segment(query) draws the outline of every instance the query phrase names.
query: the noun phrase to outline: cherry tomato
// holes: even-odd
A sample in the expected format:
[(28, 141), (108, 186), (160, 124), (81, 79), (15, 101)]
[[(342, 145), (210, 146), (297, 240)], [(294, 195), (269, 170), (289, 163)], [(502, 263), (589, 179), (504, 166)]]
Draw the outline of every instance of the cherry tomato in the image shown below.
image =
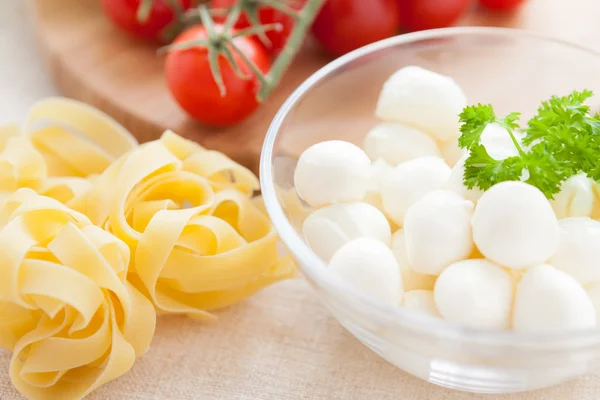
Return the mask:
[(325, 49), (334, 55), (341, 55), (368, 44), (397, 34), (400, 27), (400, 15), (397, 0), (327, 0), (314, 22), (312, 29), (312, 33)]
[[(204, 47), (196, 47), (185, 50), (170, 50), (165, 61), (165, 73), (167, 85), (171, 93), (180, 107), (192, 117), (206, 124), (216, 126), (228, 126), (238, 123), (250, 115), (259, 105), (256, 97), (259, 87), (259, 81), (252, 73), (250, 68), (236, 52), (232, 50), (234, 59), (240, 70), (248, 79), (243, 79), (238, 76), (229, 62), (223, 55), (219, 55), (218, 60), (219, 69), (226, 89), (226, 94), (222, 97), (211, 71), (209, 61), (208, 49)], [(233, 41), (241, 50), (263, 73), (267, 73), (270, 67), (268, 52), (258, 43), (254, 39), (246, 37), (238, 37)], [(192, 40), (207, 39), (207, 32), (203, 26), (199, 25), (188, 29), (182, 33), (176, 38), (175, 43), (188, 42)], [(224, 29), (222, 25), (214, 24), (217, 31)]]
[(471, 4), (471, 0), (398, 0), (400, 11), (401, 24), (403, 28), (409, 31), (415, 31), (441, 28), (450, 26), (456, 23), (459, 18), (467, 11)]
[(519, 7), (525, 0), (479, 0), (479, 4), (489, 9), (495, 10), (506, 11), (511, 11)]
[[(269, 24), (278, 23), (282, 25), (282, 30), (278, 31), (274, 30), (270, 30), (265, 33), (270, 43), (264, 43), (270, 53), (274, 55), (278, 54), (287, 42), (287, 39), (294, 26), (294, 19), (290, 16), (282, 12), (271, 7), (258, 5), (258, 19), (261, 24)], [(210, 6), (214, 9), (229, 9), (235, 4), (237, 0), (213, 0)], [(250, 21), (244, 11), (233, 27), (243, 29), (251, 26)], [(227, 17), (224, 16), (215, 16), (215, 21), (223, 23)], [(293, 3), (294, 7), (299, 9), (304, 0)], [(258, 37), (255, 38), (260, 41)]]
[[(154, 0), (147, 22), (141, 23), (137, 21), (137, 10), (142, 0), (100, 0), (105, 13), (112, 21), (117, 26), (123, 30), (137, 37), (153, 41), (164, 41), (161, 36), (165, 28), (174, 21), (175, 17), (174, 11), (168, 0)], [(192, 0), (177, 0), (184, 11), (192, 7)]]

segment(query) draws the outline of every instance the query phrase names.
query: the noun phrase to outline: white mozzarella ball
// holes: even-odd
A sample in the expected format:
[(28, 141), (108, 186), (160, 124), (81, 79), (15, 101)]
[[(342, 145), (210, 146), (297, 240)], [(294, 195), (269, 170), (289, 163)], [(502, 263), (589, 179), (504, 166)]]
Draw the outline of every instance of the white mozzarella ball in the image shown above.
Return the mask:
[(594, 219), (600, 220), (600, 184), (594, 182), (593, 181), (592, 186), (594, 197), (593, 207), (591, 212), (590, 217)]
[(443, 141), (456, 136), (459, 131), (459, 115), (467, 104), (467, 99), (461, 88), (452, 78), (415, 66), (409, 66), (399, 70), (387, 79), (380, 94), (376, 109), (376, 116), (384, 121), (402, 123), (416, 127), (428, 133), (436, 140)]
[(379, 210), (381, 211), (383, 210), (381, 198), (381, 194), (379, 192), (371, 191), (370, 190), (365, 197), (364, 202), (373, 206)]
[(469, 189), (464, 185), (465, 162), (469, 155), (467, 154), (462, 157), (459, 160), (454, 166), (448, 179), (444, 185), (445, 189), (452, 191), (470, 201), (477, 202), (484, 192), (476, 187)]
[(438, 190), (429, 193), (415, 203), (408, 209), (404, 221), (404, 232), (408, 259), (410, 264), (417, 272), (434, 275), (439, 275), (448, 265), (461, 260), (467, 259), (474, 249), (471, 228), (471, 219), (473, 212), (474, 204), (451, 191), (443, 190)]
[(561, 187), (561, 191), (555, 195), (551, 203), (557, 217), (560, 219), (568, 217), (584, 217), (592, 215), (595, 197), (593, 187), (593, 181), (584, 174), (578, 174), (564, 181)]
[(596, 312), (596, 325), (600, 324), (600, 281), (590, 285), (586, 289), (586, 291), (591, 300)]
[(559, 220), (560, 234), (557, 250), (552, 257), (549, 262), (553, 266), (571, 275), (583, 285), (595, 282), (600, 281), (600, 222), (591, 219), (587, 217), (574, 217)]
[(487, 258), (501, 265), (515, 269), (521, 269), (532, 265), (546, 262), (556, 252), (559, 235), (559, 229), (558, 222), (549, 202), (540, 190), (535, 187), (525, 183), (516, 181), (508, 181), (497, 184), (485, 192), (479, 200), (475, 209), (472, 220), (473, 237), (479, 251)]
[(514, 331), (529, 332), (539, 332), (587, 328), (596, 325), (596, 312), (589, 296), (580, 284), (570, 275), (547, 264), (539, 264), (528, 269), (523, 275), (517, 287), (514, 304), (513, 327)]
[(380, 157), (372, 163), (371, 168), (372, 190), (381, 193), (382, 188), (385, 181), (393, 169), (393, 166)]
[(434, 299), (434, 295), (432, 290), (414, 290), (410, 291), (405, 291), (404, 298), (402, 303), (402, 307), (408, 310), (419, 313), (427, 315), (437, 317), (441, 317), (435, 305)]
[(385, 213), (397, 224), (402, 225), (406, 211), (413, 204), (427, 193), (434, 190), (442, 188), (448, 179), (451, 171), (450, 167), (440, 157), (422, 157), (401, 164), (395, 167), (388, 175), (383, 184), (382, 193), (382, 202)]
[(406, 125), (395, 123), (382, 123), (370, 130), (366, 137), (364, 144), (364, 149), (367, 155), (373, 160), (381, 158), (391, 165), (395, 166), (406, 161), (417, 158), (427, 156), (439, 156), (440, 152), (434, 140), (430, 138), (427, 134), (415, 128)]
[(511, 275), (501, 267), (489, 261), (482, 259), (472, 259), (454, 263), (444, 270), (438, 278), (434, 290), (434, 298), (437, 309), (444, 319), (456, 323), (470, 327), (488, 329), (509, 329), (514, 289), (514, 281)]
[(462, 157), (469, 153), (466, 149), (461, 149), (458, 145), (458, 140), (455, 138), (451, 138), (451, 139), (441, 144), (440, 148), (442, 156), (450, 167), (454, 167)]
[[(519, 153), (510, 135), (506, 129), (497, 123), (493, 123), (486, 126), (481, 135), (481, 144), (485, 147), (488, 154), (493, 158), (497, 160), (502, 160), (506, 158), (519, 155)], [(513, 134), (519, 143), (524, 135), (518, 131), (514, 131)]]
[(391, 229), (384, 214), (372, 205), (362, 202), (331, 205), (315, 211), (307, 217), (303, 224), (303, 233), (311, 249), (326, 262), (329, 262), (334, 253), (350, 240), (362, 237), (370, 237), (380, 241), (387, 246), (390, 246), (391, 238)]
[(361, 148), (351, 143), (337, 140), (332, 140), (318, 143), (310, 147), (301, 154), (294, 175), (295, 187), (300, 197), (313, 207), (319, 207), (330, 204), (362, 200), (365, 196), (370, 184), (371, 166), (371, 161)]
[(403, 229), (400, 229), (392, 235), (392, 250), (400, 269), (403, 279), (404, 288), (406, 292), (418, 290), (432, 290), (434, 286), (436, 277), (433, 275), (423, 274), (416, 271), (410, 265), (407, 254), (404, 231)]
[[(518, 151), (506, 129), (497, 124), (489, 124), (482, 133), (481, 138), (481, 143), (492, 158), (499, 160), (518, 155)], [(473, 202), (477, 202), (483, 194), (482, 190), (476, 187), (469, 189), (464, 185), (465, 162), (469, 155), (468, 151), (464, 150), (460, 154), (460, 158), (455, 162), (450, 176), (444, 188), (452, 191)], [(520, 141), (524, 135), (519, 132), (514, 132), (516, 139)]]
[(348, 242), (336, 252), (329, 263), (329, 267), (331, 271), (365, 294), (384, 303), (395, 306), (401, 303), (404, 291), (402, 278), (398, 265), (390, 248), (376, 239), (363, 237)]
[(372, 162), (371, 169), (371, 179), (369, 191), (365, 197), (364, 201), (374, 206), (380, 210), (383, 210), (381, 191), (382, 191), (383, 184), (389, 172), (394, 168), (384, 160), (380, 158)]

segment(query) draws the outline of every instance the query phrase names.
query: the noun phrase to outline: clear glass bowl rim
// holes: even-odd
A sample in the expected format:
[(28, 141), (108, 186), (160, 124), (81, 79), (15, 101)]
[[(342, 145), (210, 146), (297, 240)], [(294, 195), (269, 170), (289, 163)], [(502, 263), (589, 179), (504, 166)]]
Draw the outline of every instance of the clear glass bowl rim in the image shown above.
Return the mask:
[(389, 318), (396, 318), (411, 326), (418, 326), (425, 333), (447, 339), (454, 339), (499, 345), (525, 345), (533, 343), (549, 345), (554, 342), (589, 341), (600, 340), (600, 327), (568, 331), (537, 333), (486, 330), (461, 326), (445, 321), (376, 302), (333, 274), (327, 272), (327, 266), (319, 257), (315, 255), (287, 219), (275, 192), (272, 164), (274, 145), (282, 125), (288, 114), (303, 97), (316, 85), (331, 74), (360, 58), (385, 49), (430, 39), (439, 39), (470, 35), (520, 39), (535, 40), (583, 52), (600, 59), (600, 52), (591, 48), (541, 34), (520, 29), (493, 27), (452, 27), (404, 34), (373, 43), (353, 51), (332, 61), (314, 73), (299, 86), (288, 98), (280, 108), (269, 127), (264, 141), (260, 161), (260, 180), (265, 207), (277, 232), (289, 251), (294, 255), (301, 265), (300, 269), (320, 286), (324, 283), (343, 290), (358, 300), (365, 309), (374, 311), (373, 315), (385, 314)]

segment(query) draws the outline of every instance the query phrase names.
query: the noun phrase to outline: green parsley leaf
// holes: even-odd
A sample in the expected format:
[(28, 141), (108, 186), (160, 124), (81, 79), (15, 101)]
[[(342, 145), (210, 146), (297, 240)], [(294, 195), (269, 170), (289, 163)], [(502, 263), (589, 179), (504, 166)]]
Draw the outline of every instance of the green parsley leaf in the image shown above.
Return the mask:
[(459, 117), (461, 124), (460, 130), (462, 135), (460, 136), (458, 142), (460, 148), (467, 149), (471, 149), (472, 146), (479, 143), (483, 131), (488, 124), (495, 122), (497, 118), (491, 105), (485, 105), (479, 104), (476, 106), (469, 106), (465, 107)]
[(529, 176), (525, 182), (534, 186), (541, 190), (547, 198), (553, 199), (555, 194), (560, 192), (562, 182), (571, 176), (577, 173), (576, 167), (570, 161), (566, 160), (557, 159), (549, 148), (549, 144), (545, 142), (541, 142), (526, 153), (522, 160), (525, 165)]
[(594, 94), (589, 90), (585, 90), (581, 92), (574, 91), (570, 95), (562, 97), (553, 96), (550, 100), (542, 102), (542, 105), (538, 108), (537, 113), (528, 123), (527, 135), (523, 140), (524, 145), (528, 145), (539, 139), (543, 139), (548, 140), (552, 135), (550, 128), (561, 126), (565, 126), (571, 128), (582, 128), (586, 126), (590, 126), (589, 121), (589, 106), (582, 103)]
[[(522, 180), (537, 187), (550, 199), (560, 191), (562, 182), (570, 177), (583, 171), (594, 180), (600, 181), (600, 117), (589, 115), (589, 106), (583, 103), (594, 94), (588, 89), (561, 97), (554, 96), (540, 105), (536, 115), (529, 120), (522, 142), (517, 141), (513, 132), (519, 128), (519, 113), (512, 113), (503, 118), (497, 117), (491, 105), (467, 106), (460, 115), (461, 131), (459, 146), (469, 150), (470, 154), (465, 163), (464, 184), (469, 188), (477, 187), (485, 191), (499, 182), (514, 180)], [(481, 136), (486, 126), (491, 123), (498, 123), (506, 129), (519, 152), (519, 155), (501, 160), (492, 159), (481, 142)]]
[(554, 96), (550, 100), (543, 102), (536, 115), (529, 122), (523, 142), (528, 144), (545, 142), (556, 159), (573, 164), (574, 174), (582, 171), (595, 180), (600, 179), (599, 157), (600, 153), (600, 119), (596, 116), (589, 115), (589, 107), (583, 103), (593, 95), (591, 91), (585, 90), (581, 92), (575, 91), (568, 96), (558, 97)]
[(485, 105), (479, 104), (476, 106), (468, 106), (464, 108), (462, 113), (459, 115), (459, 119), (462, 124), (460, 128), (461, 134), (458, 141), (459, 147), (469, 149), (474, 145), (479, 143), (483, 132), (487, 125), (493, 123), (497, 123), (510, 130), (519, 129), (518, 121), (521, 113), (512, 113), (503, 118), (498, 118), (495, 114), (492, 105)]
[(480, 144), (471, 146), (470, 157), (466, 159), (465, 164), (464, 183), (470, 190), (476, 186), (483, 190), (486, 190), (498, 183), (505, 181), (511, 181), (520, 180), (523, 173), (524, 164), (522, 159), (517, 156), (508, 158), (501, 160), (496, 160), (490, 156), (484, 146)]

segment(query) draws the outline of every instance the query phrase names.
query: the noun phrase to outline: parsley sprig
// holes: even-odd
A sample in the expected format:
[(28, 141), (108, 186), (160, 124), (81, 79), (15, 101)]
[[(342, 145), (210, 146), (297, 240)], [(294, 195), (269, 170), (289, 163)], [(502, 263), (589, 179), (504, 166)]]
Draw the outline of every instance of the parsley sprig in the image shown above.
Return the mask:
[[(500, 182), (507, 181), (522, 180), (538, 188), (550, 199), (560, 191), (562, 182), (572, 176), (582, 172), (596, 181), (600, 181), (600, 116), (589, 114), (589, 107), (583, 103), (593, 95), (591, 91), (585, 90), (581, 92), (575, 91), (564, 97), (554, 96), (540, 105), (536, 115), (527, 122), (527, 127), (521, 130), (526, 134), (520, 143), (515, 136), (515, 131), (520, 129), (519, 123), (520, 113), (512, 113), (502, 118), (497, 117), (492, 106), (480, 104), (466, 107), (460, 115), (461, 135), (458, 142), (460, 147), (469, 150), (470, 154), (465, 163), (464, 184), (470, 189), (476, 187), (485, 190)], [(518, 151), (518, 155), (499, 160), (492, 158), (481, 143), (481, 136), (487, 125), (492, 123), (499, 124), (505, 128)]]

